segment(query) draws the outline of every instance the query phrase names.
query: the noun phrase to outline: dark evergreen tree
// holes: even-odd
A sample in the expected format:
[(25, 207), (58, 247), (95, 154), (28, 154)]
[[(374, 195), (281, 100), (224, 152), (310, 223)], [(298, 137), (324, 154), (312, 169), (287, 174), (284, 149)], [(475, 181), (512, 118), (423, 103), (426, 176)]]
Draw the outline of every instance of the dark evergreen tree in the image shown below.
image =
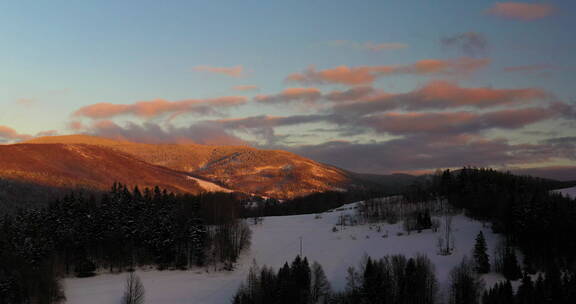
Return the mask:
[(486, 241), (481, 230), (477, 236), (473, 254), (475, 265), (475, 271), (481, 274), (490, 272), (490, 268), (489, 257), (487, 253), (487, 248)]
[(522, 279), (520, 286), (519, 286), (516, 294), (516, 298), (515, 302), (518, 304), (537, 304), (534, 301), (535, 296), (534, 285), (530, 276), (526, 273), (525, 273)]
[(502, 273), (507, 280), (516, 280), (522, 278), (522, 272), (518, 263), (515, 250), (514, 248), (507, 247), (504, 254), (503, 263), (503, 268)]

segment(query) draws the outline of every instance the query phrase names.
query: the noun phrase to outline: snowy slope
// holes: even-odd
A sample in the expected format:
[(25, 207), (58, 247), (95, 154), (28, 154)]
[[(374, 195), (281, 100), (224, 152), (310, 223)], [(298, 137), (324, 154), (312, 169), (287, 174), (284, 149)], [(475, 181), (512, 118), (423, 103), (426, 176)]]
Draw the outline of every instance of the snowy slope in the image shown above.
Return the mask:
[[(158, 271), (154, 270), (137, 272), (145, 285), (147, 303), (181, 303), (212, 304), (229, 303), (238, 286), (245, 278), (248, 270), (254, 259), (261, 265), (274, 266), (277, 270), (286, 260), (291, 261), (300, 251), (300, 237), (303, 237), (303, 253), (310, 260), (320, 262), (333, 286), (337, 290), (344, 289), (346, 270), (349, 266), (357, 266), (365, 254), (375, 257), (391, 254), (403, 254), (412, 256), (418, 253), (426, 254), (435, 264), (438, 278), (441, 284), (446, 282), (450, 270), (466, 255), (470, 256), (476, 234), (482, 229), (486, 237), (490, 255), (497, 242), (497, 236), (480, 223), (463, 216), (455, 216), (453, 222), (455, 237), (456, 252), (450, 256), (440, 256), (436, 254), (437, 234), (430, 231), (399, 236), (397, 232), (403, 232), (401, 223), (394, 225), (383, 225), (380, 233), (366, 225), (350, 227), (338, 232), (331, 231), (341, 214), (353, 212), (350, 205), (339, 211), (325, 213), (317, 220), (314, 215), (305, 215), (264, 218), (263, 224), (252, 226), (253, 234), (251, 250), (245, 254), (238, 269), (233, 272), (208, 273), (203, 269), (188, 271)], [(90, 278), (71, 278), (64, 281), (68, 303), (116, 303), (122, 296), (125, 274), (105, 274)], [(498, 275), (491, 274), (487, 279), (491, 281), (498, 279)], [(382, 237), (388, 230), (388, 237)]]
[(225, 192), (230, 193), (228, 192), (233, 192), (232, 190), (222, 187), (214, 183), (201, 179), (190, 176), (186, 178), (196, 181), (200, 187), (209, 192)]
[(576, 187), (570, 187), (572, 188), (568, 188), (556, 190), (555, 191), (563, 194), (564, 195), (568, 196), (572, 198), (576, 198)]

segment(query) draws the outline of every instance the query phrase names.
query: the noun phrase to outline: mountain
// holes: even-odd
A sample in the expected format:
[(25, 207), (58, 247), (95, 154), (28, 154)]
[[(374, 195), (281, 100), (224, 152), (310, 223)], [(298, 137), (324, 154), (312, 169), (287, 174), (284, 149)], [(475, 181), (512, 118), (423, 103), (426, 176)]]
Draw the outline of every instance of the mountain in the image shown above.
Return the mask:
[(108, 189), (113, 182), (120, 182), (130, 185), (138, 185), (144, 187), (152, 187), (156, 185), (172, 191), (195, 193), (204, 191), (198, 182), (184, 173), (147, 163), (131, 155), (102, 146), (79, 144), (16, 144), (12, 145), (0, 145), (0, 179), (17, 181), (45, 186), (61, 188), (81, 188), (97, 190)]
[[(157, 178), (163, 181), (160, 186), (172, 183), (168, 181), (179, 181), (174, 186), (166, 188), (194, 192), (182, 187), (179, 177), (187, 174), (199, 180), (202, 188), (206, 188), (206, 183), (212, 183), (209, 188), (213, 189), (218, 186), (228, 189), (281, 199), (286, 199), (320, 191), (344, 189), (361, 185), (350, 173), (335, 167), (319, 163), (286, 151), (270, 150), (262, 150), (245, 146), (219, 146), (188, 144), (163, 144), (159, 145), (128, 142), (83, 135), (72, 135), (36, 138), (25, 143), (3, 147), (9, 149), (22, 149), (21, 155), (33, 155), (44, 154), (44, 150), (56, 147), (66, 150), (67, 154), (60, 156), (56, 154), (49, 159), (42, 159), (48, 164), (36, 164), (42, 167), (54, 162), (65, 162), (64, 157), (70, 157), (71, 151), (78, 150), (75, 154), (75, 159), (90, 163), (89, 168), (99, 169), (101, 161), (81, 156), (86, 151), (106, 151), (111, 158), (123, 158), (130, 159), (130, 170), (113, 172), (118, 180), (127, 174), (131, 175), (129, 184), (138, 183), (140, 174), (136, 168), (140, 166), (172, 174), (171, 179)], [(90, 177), (83, 177), (87, 170), (81, 166), (78, 168), (82, 183), (89, 184)], [(97, 178), (98, 182), (105, 183), (111, 179)], [(73, 176), (73, 170), (66, 170), (66, 176)], [(0, 172), (6, 171), (0, 161)], [(34, 166), (27, 166), (27, 170), (34, 171)], [(191, 177), (184, 181), (190, 183)], [(100, 177), (96, 172), (94, 177)]]

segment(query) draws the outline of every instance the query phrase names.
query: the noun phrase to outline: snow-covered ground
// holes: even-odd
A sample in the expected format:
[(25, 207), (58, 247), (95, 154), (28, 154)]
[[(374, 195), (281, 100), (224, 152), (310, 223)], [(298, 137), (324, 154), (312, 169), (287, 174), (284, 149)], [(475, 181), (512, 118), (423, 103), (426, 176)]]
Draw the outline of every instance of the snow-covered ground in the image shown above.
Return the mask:
[[(332, 229), (341, 214), (354, 212), (351, 204), (332, 212), (323, 213), (319, 219), (314, 215), (304, 215), (264, 218), (263, 224), (252, 226), (253, 233), (251, 249), (243, 256), (237, 269), (232, 272), (208, 272), (204, 269), (185, 271), (137, 271), (145, 286), (147, 303), (176, 303), (215, 304), (228, 303), (240, 284), (245, 278), (254, 259), (260, 265), (273, 266), (276, 270), (287, 261), (291, 261), (300, 252), (300, 237), (302, 237), (303, 253), (310, 261), (318, 261), (323, 267), (334, 289), (341, 290), (345, 285), (346, 270), (350, 266), (357, 266), (365, 254), (377, 258), (390, 254), (402, 254), (413, 256), (418, 253), (426, 254), (436, 266), (437, 277), (442, 285), (446, 282), (450, 270), (466, 255), (470, 257), (477, 233), (482, 230), (486, 238), (490, 256), (499, 238), (481, 223), (460, 215), (454, 217), (453, 222), (456, 250), (451, 256), (437, 256), (437, 241), (439, 234), (427, 230), (420, 233), (413, 232), (409, 236), (403, 231), (401, 223), (393, 225), (382, 225), (381, 233), (367, 225), (348, 227), (333, 233)], [(64, 280), (67, 303), (119, 303), (123, 291), (126, 274), (102, 274), (91, 278), (70, 278)], [(492, 282), (500, 277), (495, 274), (489, 274), (486, 279)]]
[(554, 191), (562, 193), (564, 195), (568, 196), (572, 198), (576, 198), (576, 187), (570, 187), (572, 188), (567, 188), (556, 190)]
[(195, 180), (199, 185), (201, 187), (205, 190), (209, 192), (224, 192), (228, 193), (233, 192), (232, 190), (222, 187), (214, 183), (191, 176), (186, 177), (191, 180)]

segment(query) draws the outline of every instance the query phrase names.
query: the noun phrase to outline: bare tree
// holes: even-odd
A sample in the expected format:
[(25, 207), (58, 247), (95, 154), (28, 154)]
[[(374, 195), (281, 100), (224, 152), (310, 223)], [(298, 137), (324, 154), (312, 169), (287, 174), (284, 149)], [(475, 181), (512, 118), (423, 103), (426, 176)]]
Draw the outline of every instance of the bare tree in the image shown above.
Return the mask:
[(144, 287), (139, 277), (132, 271), (127, 277), (125, 287), (124, 295), (122, 299), (122, 304), (143, 304), (145, 297), (145, 292)]
[(439, 253), (441, 255), (451, 255), (455, 248), (454, 243), (454, 239), (452, 225), (452, 218), (453, 218), (451, 214), (448, 213), (444, 215), (443, 237), (439, 237), (438, 241)]
[(331, 292), (330, 284), (327, 279), (322, 267), (318, 262), (313, 262), (311, 269), (311, 297), (313, 303), (321, 303), (327, 300)]

